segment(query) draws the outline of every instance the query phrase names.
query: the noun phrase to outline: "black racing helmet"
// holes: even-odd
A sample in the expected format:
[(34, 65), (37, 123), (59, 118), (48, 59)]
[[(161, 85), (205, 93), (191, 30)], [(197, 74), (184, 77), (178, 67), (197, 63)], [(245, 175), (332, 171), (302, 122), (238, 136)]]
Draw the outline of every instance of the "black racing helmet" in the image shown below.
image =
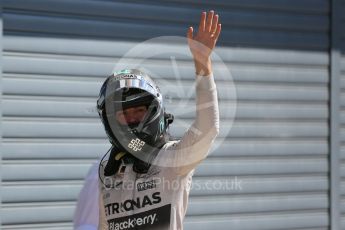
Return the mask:
[[(169, 125), (173, 120), (173, 116), (165, 112), (162, 95), (158, 87), (152, 79), (145, 73), (137, 69), (126, 69), (115, 73), (108, 77), (102, 85), (97, 103), (97, 109), (111, 144), (115, 146), (122, 151), (128, 152), (135, 156), (143, 157), (142, 154), (138, 155), (141, 152), (150, 153), (162, 147), (168, 140), (167, 130)], [(124, 109), (144, 105), (148, 108), (145, 117), (139, 123), (124, 125), (119, 123), (116, 119), (116, 112)]]

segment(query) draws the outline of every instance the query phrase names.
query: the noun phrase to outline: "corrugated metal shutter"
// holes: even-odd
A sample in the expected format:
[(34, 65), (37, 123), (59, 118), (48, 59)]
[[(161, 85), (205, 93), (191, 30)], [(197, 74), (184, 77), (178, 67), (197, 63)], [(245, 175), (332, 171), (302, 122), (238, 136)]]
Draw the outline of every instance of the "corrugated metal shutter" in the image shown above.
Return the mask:
[[(345, 146), (344, 141), (345, 135), (344, 131), (345, 119), (345, 113), (344, 109), (345, 103), (345, 95), (344, 97), (345, 89), (345, 50), (344, 48), (342, 53), (341, 60), (341, 77), (340, 81), (341, 85), (341, 103), (340, 101), (341, 108), (341, 112), (340, 119), (341, 123), (340, 125), (341, 129), (340, 142), (341, 146), (340, 147), (340, 174), (341, 178), (340, 195), (340, 200), (341, 210), (340, 208), (342, 228), (341, 229), (345, 230)], [(345, 33), (344, 32), (343, 37), (344, 38), (345, 37)], [(343, 40), (344, 43), (344, 39)]]
[[(3, 33), (3, 28), (2, 11), (2, 7), (0, 3), (0, 5), (0, 45), (1, 49), (0, 50), (0, 58), (1, 56), (0, 63), (0, 202), (1, 204), (2, 196), (1, 197), (2, 187), (1, 179), (2, 171), (2, 150), (1, 152), (2, 146), (2, 105), (2, 82), (2, 60), (2, 47), (3, 41), (2, 43)], [(1, 213), (1, 205), (0, 208), (0, 227), (1, 225), (1, 220), (2, 222)]]
[[(236, 119), (230, 132), (226, 132), (232, 117), (222, 117), (223, 121), (220, 135), (227, 138), (197, 170), (194, 180), (194, 185), (220, 184), (212, 189), (193, 189), (185, 225), (187, 229), (319, 229), (327, 229), (329, 224), (328, 209), (328, 86), (329, 2), (322, 0), (279, 1), (275, 0), (225, 1), (170, 0), (158, 3), (154, 1), (138, 1), (114, 2), (110, 1), (54, 0), (49, 1), (39, 0), (6, 0), (4, 4), (3, 111), (2, 130), (3, 134), (2, 197), (2, 229), (71, 229), (71, 221), (76, 198), (82, 185), (82, 180), (92, 161), (105, 152), (108, 146), (101, 124), (93, 108), (101, 82), (112, 70), (114, 63), (131, 47), (138, 42), (155, 36), (170, 35), (185, 35), (187, 26), (197, 24), (201, 9), (214, 9), (221, 14), (224, 31), (217, 52), (230, 68), (234, 79), (237, 93), (237, 106)], [(163, 86), (166, 91), (175, 83), (174, 73), (171, 69), (170, 56), (162, 56), (147, 66), (172, 84)], [(181, 70), (184, 85), (192, 84), (193, 74), (193, 64), (186, 60)], [(222, 111), (235, 104), (232, 98), (220, 97)], [(226, 95), (227, 85), (218, 81), (219, 95)], [(172, 130), (178, 136), (184, 131), (178, 127)], [(242, 190), (231, 187), (238, 180)], [(194, 114), (187, 114), (185, 118), (188, 122)], [(169, 109), (174, 110), (172, 102)]]
[(341, 196), (338, 198), (340, 208), (339, 213), (340, 221), (339, 228), (345, 230), (345, 128), (345, 91), (345, 19), (344, 15), (345, 7), (345, 0), (338, 0), (337, 3), (338, 9), (336, 17), (337, 23), (336, 25), (338, 29), (337, 33), (334, 35), (338, 40), (336, 52), (338, 52), (338, 59), (336, 60), (339, 73), (340, 77), (339, 78), (340, 98), (338, 98), (338, 103), (340, 112), (339, 119), (339, 128), (340, 132), (339, 143), (340, 150), (338, 155), (339, 159), (339, 164), (336, 165), (341, 167), (339, 167), (338, 172), (340, 177), (338, 181), (340, 183), (338, 187), (340, 191), (336, 194)]

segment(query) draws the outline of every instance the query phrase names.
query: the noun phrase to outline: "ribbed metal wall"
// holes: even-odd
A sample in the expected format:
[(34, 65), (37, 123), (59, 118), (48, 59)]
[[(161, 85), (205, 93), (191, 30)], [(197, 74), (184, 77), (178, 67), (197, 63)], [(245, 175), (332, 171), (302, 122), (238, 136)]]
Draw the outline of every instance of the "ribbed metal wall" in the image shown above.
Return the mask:
[[(101, 82), (111, 72), (115, 62), (138, 42), (155, 36), (170, 35), (185, 36), (187, 27), (192, 24), (196, 27), (202, 9), (215, 9), (221, 16), (223, 30), (217, 52), (230, 69), (236, 85), (237, 97), (237, 107), (236, 118), (230, 133), (224, 131), (230, 123), (231, 117), (222, 116), (224, 125), (219, 136), (227, 138), (197, 170), (194, 179), (194, 184), (205, 185), (217, 180), (222, 184), (220, 189), (193, 189), (185, 225), (186, 229), (239, 229), (243, 230), (292, 229), (328, 229), (329, 223), (328, 137), (329, 29), (329, 2), (324, 0), (284, 0), (212, 1), (201, 0), (138, 1), (26, 0), (6, 0), (4, 4), (3, 70), (2, 127), (3, 138), (2, 153), (2, 229), (70, 229), (76, 199), (86, 173), (91, 163), (107, 150), (108, 144), (100, 122), (94, 109), (95, 101)], [(172, 84), (161, 86), (170, 93), (175, 81), (170, 58), (164, 55), (146, 66)], [(186, 86), (192, 83), (194, 70), (191, 60), (184, 60), (180, 73)], [(234, 104), (233, 98), (220, 97), (221, 111)], [(228, 90), (226, 82), (218, 81), (218, 91), (221, 96)], [(236, 179), (241, 182), (241, 190), (225, 187)], [(180, 136), (184, 130), (178, 126), (171, 131)], [(188, 122), (194, 117), (191, 113), (184, 117)], [(167, 108), (174, 112), (174, 103), (169, 103)]]
[(2, 185), (1, 181), (2, 169), (2, 150), (1, 152), (2, 146), (2, 65), (2, 47), (3, 41), (2, 43), (3, 33), (2, 35), (3, 30), (2, 9), (2, 5), (0, 1), (0, 4), (0, 44), (0, 48), (1, 46), (0, 53), (0, 94), (0, 227), (2, 218), (1, 217), (2, 213), (1, 208), (1, 203), (2, 198), (1, 193), (2, 195)]
[[(341, 119), (341, 123), (340, 125), (341, 129), (340, 142), (341, 146), (340, 153), (340, 171), (341, 181), (340, 179), (341, 185), (340, 196), (341, 218), (342, 227), (341, 229), (345, 230), (345, 129), (344, 131), (345, 125), (345, 113), (344, 109), (345, 103), (345, 94), (344, 96), (345, 90), (345, 52), (343, 52), (341, 59), (341, 80), (340, 78), (341, 84), (341, 116), (340, 114)], [(343, 41), (344, 43), (344, 38)]]
[[(341, 125), (341, 145), (340, 158), (341, 166), (340, 164), (341, 170), (340, 169), (341, 182), (341, 192), (340, 196), (341, 218), (342, 227), (341, 229), (345, 230), (345, 156), (344, 135), (344, 124), (345, 126), (344, 117), (344, 99), (344, 95), (342, 95), (342, 99), (341, 106), (342, 106), (341, 117), (342, 124)], [(345, 73), (345, 55), (343, 55), (342, 58), (342, 74), (341, 78), (342, 84), (342, 93), (344, 93), (345, 87), (344, 89)]]
[(340, 55), (340, 59), (338, 61), (340, 76), (339, 84), (340, 90), (340, 98), (339, 102), (340, 108), (340, 114), (339, 119), (340, 123), (339, 127), (340, 131), (340, 136), (339, 141), (340, 141), (339, 164), (340, 168), (339, 172), (340, 178), (340, 199), (339, 197), (340, 205), (340, 226), (342, 230), (345, 230), (345, 18), (344, 14), (345, 8), (345, 0), (340, 0), (337, 2), (339, 6), (337, 21), (339, 29), (339, 33), (336, 34), (336, 36), (339, 40), (338, 41), (338, 45), (337, 50)]

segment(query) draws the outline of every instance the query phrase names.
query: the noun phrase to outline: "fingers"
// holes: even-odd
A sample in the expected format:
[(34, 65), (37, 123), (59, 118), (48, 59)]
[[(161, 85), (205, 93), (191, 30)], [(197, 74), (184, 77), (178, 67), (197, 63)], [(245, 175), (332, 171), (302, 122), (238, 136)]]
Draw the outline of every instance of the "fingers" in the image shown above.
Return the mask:
[(217, 14), (215, 15), (214, 15), (212, 23), (212, 26), (210, 30), (210, 33), (213, 34), (216, 32), (217, 27), (219, 18), (218, 14)]
[[(215, 14), (214, 10), (210, 10), (207, 14), (207, 12), (202, 12), (198, 30), (198, 34), (203, 32), (210, 33), (211, 37), (212, 38), (216, 40), (218, 38), (221, 31), (221, 24), (219, 24), (219, 15), (217, 14)], [(193, 29), (191, 26), (188, 30), (187, 35), (188, 38), (192, 39), (193, 35)]]
[(210, 32), (211, 30), (212, 24), (214, 13), (214, 11), (212, 10), (208, 13), (207, 18), (205, 29), (205, 31)]
[(187, 33), (187, 38), (189, 39), (193, 39), (193, 27), (189, 27)]
[(221, 24), (217, 24), (217, 28), (214, 36), (214, 39), (217, 40), (221, 31)]
[(203, 31), (201, 32), (205, 31), (205, 26), (206, 12), (202, 12), (201, 19), (200, 20), (199, 27), (198, 31)]

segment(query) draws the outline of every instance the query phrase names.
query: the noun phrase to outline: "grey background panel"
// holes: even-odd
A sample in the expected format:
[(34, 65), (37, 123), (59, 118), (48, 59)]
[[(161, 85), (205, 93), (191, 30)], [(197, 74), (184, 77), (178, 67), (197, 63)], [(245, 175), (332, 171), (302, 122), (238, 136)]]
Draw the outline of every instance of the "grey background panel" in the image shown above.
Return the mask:
[[(3, 123), (3, 134), (7, 137), (20, 137), (24, 138), (33, 137), (40, 138), (44, 137), (49, 138), (61, 138), (65, 137), (74, 138), (105, 138), (105, 133), (102, 125), (98, 120), (85, 118), (73, 118), (56, 120), (51, 118), (4, 118)], [(326, 123), (314, 122), (270, 122), (248, 121), (236, 122), (232, 124), (226, 121), (222, 121), (219, 137), (279, 137), (283, 138), (296, 137), (327, 137), (328, 133), (328, 127)], [(193, 120), (179, 120), (170, 129), (172, 136), (181, 137), (185, 131), (189, 128)]]
[(327, 218), (325, 217), (326, 211), (319, 211), (317, 212), (311, 212), (310, 214), (306, 214), (303, 212), (286, 213), (282, 214), (276, 213), (269, 213), (258, 215), (233, 215), (220, 215), (209, 217), (207, 219), (198, 217), (187, 219), (185, 226), (189, 229), (193, 229), (208, 230), (207, 225), (211, 224), (215, 228), (226, 228), (223, 226), (230, 226), (234, 229), (249, 230), (258, 229), (256, 230), (277, 229), (294, 229), (302, 227), (306, 229), (310, 228), (315, 229), (315, 227), (320, 227), (327, 228), (328, 222)]
[[(52, 2), (52, 3), (40, 0), (28, 3), (27, 1), (20, 1), (20, 4), (9, 1), (6, 2), (6, 7), (14, 11), (31, 10), (53, 15), (58, 14), (70, 15), (74, 17), (81, 17), (108, 18), (116, 18), (121, 20), (132, 19), (141, 19), (142, 21), (149, 20), (147, 21), (158, 20), (161, 22), (173, 20), (175, 24), (188, 21), (194, 23), (198, 23), (197, 18), (192, 16), (200, 14), (198, 9), (184, 9), (177, 6), (151, 6), (148, 12), (146, 4), (140, 3), (110, 2), (76, 1), (72, 2), (69, 8), (61, 7), (63, 2), (66, 4), (69, 1)], [(228, 11), (220, 9), (219, 12), (223, 16), (222, 21), (232, 24), (262, 27), (283, 28), (297, 30), (323, 31), (327, 30), (327, 22), (328, 18), (323, 15), (317, 14), (306, 17), (304, 14), (295, 14), (293, 18), (290, 12), (267, 12), (267, 14), (262, 14), (256, 10), (242, 9), (236, 9)], [(135, 14), (127, 15), (134, 9), (141, 13)], [(161, 14), (162, 10), (167, 13)]]
[(40, 224), (29, 224), (31, 225), (26, 224), (8, 225), (4, 226), (3, 229), (9, 230), (16, 229), (20, 229), (31, 230), (38, 229), (57, 230), (68, 230), (73, 229), (73, 224), (72, 224), (69, 222), (61, 222), (57, 223), (54, 223), (54, 225), (48, 223), (47, 225), (46, 223)]
[[(280, 196), (288, 200), (300, 195), (301, 197), (314, 196), (314, 193), (321, 194), (327, 189), (327, 187), (325, 179), (315, 176), (304, 177), (299, 179), (280, 177), (286, 185), (285, 189), (289, 186), (294, 188), (288, 188), (285, 193), (279, 194), (283, 189), (271, 186), (270, 188), (260, 190), (256, 188), (255, 181), (259, 178), (252, 178), (241, 176), (229, 176), (230, 180), (207, 180), (209, 179), (199, 177), (197, 172), (193, 186), (191, 200), (203, 197), (202, 200), (222, 198), (226, 197), (231, 200), (243, 197), (251, 196), (255, 196), (268, 199), (275, 195)], [(3, 192), (2, 194), (4, 203), (32, 202), (69, 201), (76, 200), (79, 192), (83, 184), (83, 180), (72, 180), (66, 181), (57, 180), (37, 181), (27, 181), (3, 182)], [(282, 185), (277, 179), (269, 179), (262, 176), (265, 183), (273, 182), (275, 186)], [(212, 194), (213, 190), (218, 190), (216, 192), (219, 196), (210, 197), (206, 195)], [(307, 189), (303, 189), (303, 183), (307, 183), (311, 188)], [(304, 205), (312, 205), (307, 200)], [(294, 185), (294, 181), (300, 183), (298, 186)], [(207, 209), (202, 210), (198, 210), (206, 213)], [(297, 205), (295, 208), (303, 209)], [(315, 183), (322, 183), (322, 185), (318, 185)], [(270, 206), (265, 208), (269, 210)], [(251, 203), (248, 200), (248, 205)]]
[[(10, 51), (9, 55), (14, 54), (28, 55), (32, 56), (38, 54), (70, 55), (71, 57), (89, 59), (94, 56), (99, 58), (103, 57), (122, 58), (126, 53), (126, 57), (138, 58), (142, 57), (146, 57), (146, 53), (135, 53), (135, 56), (127, 52), (139, 44), (123, 40), (115, 42), (111, 40), (84, 40), (63, 38), (31, 37), (24, 37), (8, 35), (2, 39), (6, 48), (5, 52)], [(311, 71), (316, 67), (321, 67), (320, 70), (324, 67), (329, 64), (327, 53), (316, 51), (291, 50), (250, 48), (246, 47), (221, 46), (215, 48), (215, 53), (222, 57), (222, 60), (227, 62), (247, 64), (257, 64), (258, 66), (266, 64), (275, 66), (275, 64), (286, 65), (293, 67), (297, 66), (304, 67), (312, 66)], [(174, 54), (176, 58), (190, 60), (190, 55), (187, 47), (176, 44), (169, 44), (145, 43), (145, 48), (150, 49), (154, 47), (166, 48), (168, 50), (175, 50)], [(167, 52), (158, 53), (156, 57), (160, 60), (171, 59), (171, 53)], [(277, 70), (285, 71), (279, 65)], [(294, 67), (288, 70), (294, 70)], [(86, 49), (83, 47), (89, 47)], [(189, 55), (187, 59), (187, 54)]]
[[(214, 179), (199, 179), (196, 176), (192, 189), (192, 195), (200, 195), (197, 197), (192, 197), (188, 216), (208, 214), (211, 209), (213, 214), (233, 214), (245, 212), (288, 211), (290, 210), (297, 211), (293, 204), (297, 204), (301, 211), (308, 209), (327, 209), (327, 203), (324, 196), (317, 195), (314, 191), (321, 191), (327, 189), (325, 178), (318, 177), (294, 178), (269, 178), (259, 181), (267, 185), (275, 183), (263, 191), (254, 189), (258, 179), (253, 179), (239, 178), (243, 183), (241, 184), (243, 191), (239, 192), (241, 196), (225, 196), (225, 194), (230, 195), (231, 186), (232, 181), (227, 179), (219, 180), (216, 185)], [(29, 198), (32, 201), (36, 201), (36, 203), (26, 203), (20, 204), (12, 203), (4, 204), (3, 209), (5, 213), (3, 219), (5, 223), (15, 223), (36, 222), (43, 216), (45, 220), (50, 220), (56, 218), (60, 221), (68, 221), (73, 211), (74, 203), (58, 202), (44, 202), (44, 197), (48, 198), (53, 195), (49, 192), (46, 196), (42, 186), (31, 191), (42, 193), (41, 197), (37, 200), (37, 195)], [(60, 191), (71, 193), (75, 193), (77, 189), (75, 181), (68, 189), (58, 186), (59, 182), (50, 187), (48, 183), (44, 184), (51, 189), (57, 189), (56, 193)], [(285, 185), (284, 191), (292, 193), (287, 197), (282, 195), (266, 194), (282, 191), (277, 188), (280, 183)], [(217, 187), (217, 194), (221, 195), (211, 198), (205, 195), (213, 194), (206, 190), (212, 186)], [(21, 189), (17, 184), (16, 187), (19, 191), (12, 189), (8, 185), (4, 196), (8, 198), (8, 192), (11, 191), (18, 193)], [(40, 214), (35, 216), (27, 215), (20, 215), (14, 218), (13, 213), (23, 213), (26, 212)], [(308, 184), (314, 188), (310, 192), (314, 192), (314, 195), (303, 189), (304, 184)], [(199, 208), (202, 202), (209, 204), (210, 210), (207, 211)], [(244, 193), (259, 193), (261, 192), (267, 195), (250, 195), (245, 196)], [(72, 198), (59, 193), (58, 197), (67, 200)], [(305, 191), (305, 196), (290, 192)], [(31, 183), (30, 189), (34, 189), (33, 183)], [(232, 204), (229, 206), (224, 204), (230, 204), (230, 200)], [(219, 208), (219, 202), (223, 203)], [(234, 189), (233, 193), (238, 192)], [(310, 203), (311, 200), (316, 202)], [(201, 189), (202, 185), (205, 188)], [(23, 194), (21, 196), (23, 200)]]
[(345, 100), (344, 96), (345, 88), (345, 48), (344, 44), (345, 40), (345, 33), (344, 29), (345, 22), (343, 13), (345, 9), (345, 1), (342, 0), (338, 1), (339, 6), (339, 10), (336, 16), (335, 15), (336, 25), (342, 30), (335, 36), (337, 48), (335, 47), (338, 54), (338, 59), (333, 61), (337, 63), (338, 69), (335, 69), (338, 71), (339, 85), (339, 96), (338, 100), (339, 112), (339, 130), (340, 134), (339, 141), (339, 150), (336, 156), (339, 158), (337, 166), (340, 168), (336, 171), (338, 174), (338, 190), (336, 194), (340, 196), (337, 198), (338, 204), (337, 208), (339, 208), (338, 213), (339, 221), (339, 228), (343, 230), (345, 229), (345, 202), (344, 204), (345, 196), (345, 189), (344, 185), (345, 179), (345, 173), (344, 169), (345, 165), (345, 138), (344, 134), (345, 116), (344, 110), (345, 106)]
[[(275, 159), (251, 159), (253, 160), (231, 158), (226, 160), (219, 158), (210, 158), (200, 165), (195, 174), (197, 176), (221, 176), (244, 175), (263, 175), (263, 176), (272, 174), (281, 175), (287, 175), (292, 174), (301, 175), (299, 174), (326, 173), (328, 170), (328, 166), (325, 158), (315, 157), (315, 159), (308, 159), (299, 158), (294, 160), (290, 159), (283, 159), (279, 158)], [(82, 179), (91, 165), (90, 161), (72, 160), (45, 160), (36, 161), (32, 160), (24, 160), (18, 161), (8, 160), (4, 160), (3, 164), (4, 172), (2, 176), (3, 181), (22, 181), (35, 180), (36, 178), (40, 178), (40, 180), (56, 180), (60, 178), (71, 180)], [(245, 171), (241, 171), (244, 167), (249, 168)]]
[[(340, 196), (340, 201), (341, 201), (340, 205), (341, 211), (340, 209), (341, 223), (341, 228), (345, 230), (345, 205), (344, 201), (345, 197), (345, 191), (344, 187), (345, 179), (344, 169), (345, 165), (345, 145), (344, 128), (345, 122), (344, 118), (345, 114), (344, 110), (345, 102), (345, 98), (341, 96), (340, 101), (340, 113), (341, 119), (340, 130), (341, 134), (340, 145), (340, 150), (339, 154), (340, 162), (340, 180), (342, 187), (341, 185)], [(344, 81), (345, 79), (345, 51), (341, 57), (340, 68), (341, 66), (341, 73), (340, 80)], [(340, 91), (342, 96), (344, 93), (345, 88), (344, 85), (341, 85)]]
[(33, 203), (13, 205), (2, 205), (3, 212), (2, 216), (3, 224), (17, 224), (15, 223), (22, 224), (34, 223), (55, 222), (62, 222), (70, 219), (70, 217), (73, 213), (74, 206), (69, 203), (65, 202), (43, 203), (36, 202), (38, 203)]
[(4, 187), (2, 193), (4, 203), (33, 202), (48, 202), (53, 200), (56, 201), (75, 201), (78, 197), (79, 192), (83, 185), (83, 181), (81, 180), (58, 181), (54, 180), (50, 180), (48, 181), (26, 181), (4, 182), (3, 185)]
[(92, 140), (79, 138), (81, 139), (59, 138), (60, 139), (52, 138), (42, 138), (44, 139), (36, 138), (35, 139), (29, 138), (5, 138), (3, 141), (3, 158), (6, 159), (94, 159), (98, 156), (101, 157), (110, 147), (110, 143), (106, 140), (104, 138), (100, 139), (94, 139)]
[[(47, 138), (42, 139), (38, 138), (33, 139), (27, 138), (4, 138), (3, 143), (3, 158), (11, 160), (18, 159), (94, 159), (96, 155), (99, 157), (109, 149), (110, 145), (106, 140), (102, 139), (98, 140), (82, 139), (69, 139), (61, 138), (57, 139)], [(300, 138), (281, 140), (277, 138), (258, 139), (252, 138), (238, 138), (230, 140), (216, 140), (215, 145), (210, 153), (210, 157), (228, 157), (230, 152), (232, 156), (261, 156), (265, 157), (274, 156), (289, 156), (293, 157), (314, 156), (328, 155), (328, 142), (322, 138)]]
[[(28, 3), (24, 4), (17, 2), (5, 1), (5, 6), (8, 10), (8, 14), (4, 15), (5, 25), (5, 29), (9, 32), (14, 34), (29, 33), (33, 34), (37, 33), (42, 34), (78, 36), (86, 36), (123, 39), (146, 39), (153, 36), (172, 35), (180, 34), (180, 36), (184, 36), (186, 28), (183, 23), (196, 23), (200, 10), (196, 8), (202, 7), (194, 3), (193, 8), (187, 8), (182, 11), (180, 6), (174, 7), (170, 6), (150, 7), (146, 4), (129, 4), (109, 2), (79, 1), (72, 3), (65, 1), (50, 3), (42, 1), (33, 1), (28, 8)], [(302, 14), (299, 18), (296, 14), (291, 14), (284, 12), (280, 12), (274, 17), (274, 11), (269, 13), (265, 12), (250, 12), (250, 9), (246, 9), (246, 12), (236, 12), (236, 8), (224, 13), (220, 7), (219, 11), (224, 14), (224, 25), (233, 27), (233, 30), (223, 31), (224, 43), (268, 46), (272, 47), (276, 46), (293, 47), (323, 50), (327, 48), (327, 42), (328, 38), (324, 35), (327, 30), (327, 18), (325, 14), (318, 16)], [(71, 4), (70, 9), (80, 8), (80, 10), (69, 10), (65, 13), (65, 9), (64, 4)], [(306, 24), (307, 29), (299, 28), (304, 32), (302, 33), (296, 28), (296, 24), (301, 25)], [(36, 13), (33, 15), (22, 15), (22, 12), (30, 12), (31, 10)], [(162, 18), (161, 14), (156, 14), (157, 11), (162, 12), (166, 11), (168, 14)], [(135, 10), (137, 12), (135, 17), (129, 17), (130, 12)], [(311, 24), (318, 28), (316, 31), (310, 30), (312, 28)], [(176, 22), (175, 18), (179, 18), (180, 23)], [(310, 21), (308, 27), (308, 22), (305, 22), (304, 18)], [(168, 27), (163, 24), (165, 22), (169, 23)], [(152, 16), (159, 15), (159, 19)], [(58, 4), (61, 7), (53, 7)], [(94, 4), (98, 4), (95, 10)], [(184, 17), (178, 16), (184, 13)], [(115, 35), (113, 31), (119, 31)], [(39, 5), (36, 10), (36, 5)], [(217, 9), (216, 5), (213, 6)], [(258, 34), (259, 31), (263, 32)]]
[[(2, 94), (3, 96), (2, 87), (2, 77), (3, 79), (2, 72), (3, 74), (2, 66), (3, 68), (2, 58), (0, 60), (0, 201), (2, 204), (2, 198), (1, 194), (2, 188), (1, 178), (2, 170), (2, 150), (1, 152), (2, 146), (2, 133), (1, 135), (2, 127), (2, 109), (3, 111), (1, 104), (2, 106)], [(1, 57), (3, 57), (2, 50), (3, 52), (3, 32), (2, 9), (2, 2), (0, 2), (0, 46), (1, 48), (0, 53)], [(2, 214), (1, 207), (0, 209), (0, 217), (1, 217)], [(0, 219), (0, 226), (2, 225), (2, 221), (1, 218)], [(0, 208), (1, 206), (1, 204), (0, 203)]]
[[(313, 1), (315, 0), (300, 0), (302, 1), (295, 0), (287, 2), (283, 0), (249, 0), (244, 2), (239, 0), (225, 1), (221, 0), (217, 0), (210, 2), (207, 0), (164, 0), (164, 3), (170, 2), (175, 3), (181, 3), (181, 2), (193, 4), (201, 3), (206, 6), (211, 6), (209, 5), (215, 6), (232, 7), (236, 8), (237, 7), (254, 9), (263, 10), (288, 11), (295, 12), (322, 14), (326, 13), (329, 9), (329, 2), (322, 0)], [(105, 1), (112, 1), (110, 0), (102, 0)]]
[[(99, 119), (96, 111), (95, 98), (70, 97), (28, 96), (22, 95), (24, 96), (4, 96), (2, 105), (6, 112), (3, 116), (9, 116), (13, 115), (22, 116), (59, 117), (90, 117)], [(281, 119), (294, 120), (306, 118), (324, 120), (328, 118), (328, 113), (327, 106), (321, 103), (317, 104), (304, 104), (278, 102), (261, 103), (257, 102), (226, 102), (222, 100), (219, 103), (220, 114), (222, 114), (222, 117), (227, 119), (235, 117), (228, 112), (236, 109), (236, 115), (244, 119), (256, 118), (265, 119)], [(174, 111), (175, 115), (180, 118), (193, 118), (195, 114), (195, 104), (190, 101), (186, 102), (176, 99), (174, 100), (169, 98), (166, 103), (166, 107), (167, 111)], [(190, 108), (186, 113), (185, 108)]]
[[(218, 93), (221, 97), (221, 100), (228, 99), (228, 100), (233, 99), (254, 100), (271, 100), (294, 101), (320, 101), (324, 102), (328, 100), (328, 96), (326, 88), (326, 84), (322, 86), (305, 85), (301, 84), (297, 85), (271, 84), (262, 85), (253, 83), (238, 83), (234, 84), (230, 82), (220, 82), (218, 89)], [(89, 92), (88, 95), (95, 97), (101, 86), (101, 82), (79, 82), (71, 80), (40, 79), (20, 78), (4, 78), (4, 85), (7, 87), (4, 93), (22, 95), (37, 95), (60, 96), (83, 96)], [(174, 99), (179, 98), (185, 98), (188, 96), (194, 96), (187, 92), (194, 89), (194, 82), (190, 81), (184, 81), (183, 85), (180, 85), (177, 92), (173, 84), (177, 81), (157, 80), (165, 83), (161, 87), (162, 94), (166, 94), (166, 97)], [(227, 91), (235, 86), (236, 92), (230, 93)], [(43, 89), (41, 88), (39, 81), (42, 85)], [(50, 87), (53, 89), (49, 91)]]
[[(311, 213), (307, 215), (301, 215), (303, 211), (300, 212), (296, 211), (294, 212), (288, 212), (279, 214), (279, 212), (262, 214), (260, 215), (230, 215), (232, 214), (223, 215), (219, 214), (212, 217), (208, 217), (207, 221), (204, 222), (200, 216), (190, 216), (186, 222), (186, 227), (194, 229), (200, 229), (200, 227), (197, 223), (201, 224), (202, 222), (207, 223), (213, 223), (211, 224), (222, 226), (223, 222), (227, 222), (236, 229), (243, 229), (243, 227), (236, 226), (236, 222), (240, 221), (249, 226), (245, 229), (255, 229), (254, 227), (248, 227), (256, 222), (263, 223), (259, 229), (275, 228), (278, 229), (285, 229), (281, 227), (287, 219), (294, 222), (291, 227), (303, 226), (305, 227), (322, 226), (327, 224), (327, 219), (321, 216), (326, 212), (322, 212), (322, 211)], [(25, 223), (36, 222), (41, 221), (39, 217), (43, 217), (45, 219), (52, 219), (58, 222), (64, 222), (73, 211), (73, 205), (66, 203), (57, 203), (53, 204), (41, 204), (40, 207), (22, 205), (21, 207), (11, 206), (12, 207), (4, 206), (4, 218), (9, 217), (5, 223), (9, 224), (18, 222)], [(21, 216), (20, 220), (11, 217), (15, 214)], [(188, 221), (191, 221), (192, 226), (188, 226)], [(248, 221), (250, 220), (254, 221), (251, 223)], [(208, 229), (204, 227), (201, 229)], [(54, 210), (52, 207), (54, 204)]]
[[(139, 42), (154, 36), (171, 35), (184, 37), (188, 26), (196, 26), (201, 9), (214, 9), (221, 14), (223, 30), (216, 53), (225, 64), (214, 56), (214, 69), (220, 73), (227, 67), (230, 71), (231, 77), (215, 75), (220, 99), (221, 133), (209, 157), (196, 170), (185, 225), (186, 229), (315, 229), (328, 229), (329, 155), (329, 108), (329, 24), (330, 2), (323, 0), (305, 0), (289, 2), (281, 0), (218, 1), (150, 1), (42, 0), (4, 0), (4, 33), (2, 121), (3, 144), (2, 152), (4, 173), (2, 177), (3, 215), (3, 229), (70, 229), (76, 200), (83, 183), (83, 179), (91, 164), (108, 150), (109, 145), (95, 109), (95, 100), (102, 82), (120, 60), (128, 64), (142, 61), (145, 55), (127, 53)], [(181, 136), (191, 123), (195, 113), (193, 88), (194, 70), (188, 48), (184, 42), (172, 39), (168, 44), (145, 44), (146, 50), (166, 50), (140, 64), (157, 78), (164, 94), (168, 111), (174, 112), (178, 118), (170, 130), (175, 137)], [(232, 86), (236, 94), (228, 93)], [(177, 74), (174, 65), (178, 66)]]

